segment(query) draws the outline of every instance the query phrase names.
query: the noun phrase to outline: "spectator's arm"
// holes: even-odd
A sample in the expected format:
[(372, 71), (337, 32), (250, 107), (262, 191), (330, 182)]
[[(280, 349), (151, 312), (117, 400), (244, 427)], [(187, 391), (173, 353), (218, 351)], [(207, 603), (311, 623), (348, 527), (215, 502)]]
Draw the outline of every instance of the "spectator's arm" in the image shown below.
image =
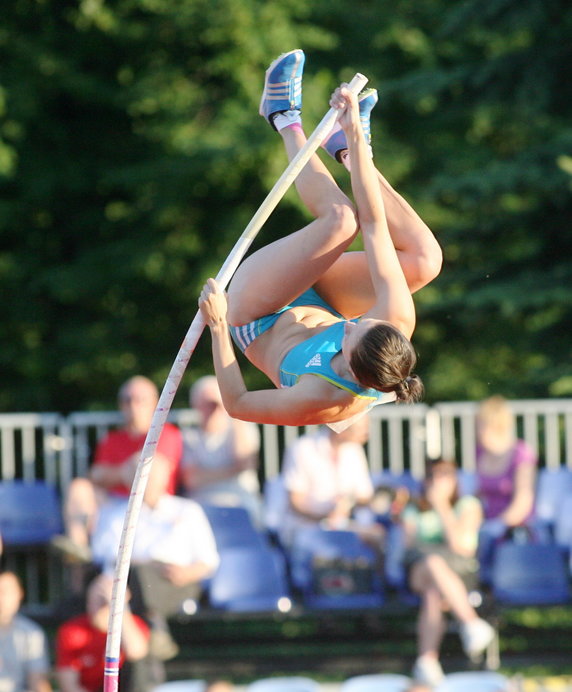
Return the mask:
[(80, 683), (80, 678), (79, 673), (76, 669), (69, 667), (61, 667), (56, 670), (56, 678), (60, 692), (88, 692)]
[(415, 546), (417, 542), (417, 536), (418, 530), (417, 523), (413, 515), (410, 513), (408, 508), (406, 508), (400, 518), (400, 522), (403, 529), (404, 541), (407, 548), (411, 548)]
[(212, 469), (204, 468), (190, 464), (185, 464), (181, 470), (181, 476), (183, 484), (187, 489), (192, 490), (198, 489), (210, 484), (229, 479), (234, 477), (244, 469), (233, 463), (223, 467)]
[(30, 692), (52, 692), (52, 687), (46, 675), (40, 673), (34, 672), (30, 672), (28, 675), (28, 683)]
[(205, 468), (196, 463), (193, 457), (192, 443), (187, 448), (187, 455), (181, 466), (181, 482), (189, 490), (198, 489), (208, 485), (233, 478), (245, 470), (258, 468), (259, 460), (260, 438), (257, 427), (253, 423), (231, 419), (232, 432), (231, 449), (231, 454), (227, 465), (216, 468)]
[(533, 509), (535, 492), (536, 469), (534, 465), (529, 463), (523, 463), (517, 467), (514, 480), (514, 493), (511, 501), (509, 505), (506, 509), (499, 517), (509, 527), (517, 526), (523, 523), (528, 517)]
[(103, 460), (93, 464), (90, 469), (90, 478), (95, 485), (107, 489), (119, 485), (130, 486), (134, 478), (135, 470), (140, 454), (136, 453), (127, 459), (121, 464), (113, 464), (107, 463)]
[(238, 472), (248, 469), (257, 469), (259, 462), (260, 438), (258, 430), (254, 424), (236, 419), (232, 419), (233, 437), (233, 453), (235, 461), (235, 465), (238, 469)]
[(198, 582), (211, 576), (214, 571), (213, 567), (201, 561), (188, 565), (178, 565), (161, 563), (161, 572), (170, 582), (176, 586), (184, 586), (188, 584)]
[(299, 514), (304, 517), (315, 521), (319, 521), (327, 517), (330, 513), (334, 511), (336, 507), (336, 503), (332, 502), (319, 502), (309, 499), (306, 493), (295, 491), (289, 491), (288, 496), (291, 507)]
[[(106, 489), (119, 485), (123, 485), (129, 489), (132, 485), (137, 465), (140, 459), (141, 450), (127, 459), (121, 464), (110, 464), (103, 461), (99, 461), (93, 464), (90, 469), (90, 478), (94, 484)], [(166, 459), (162, 454), (156, 453), (153, 460)], [(167, 459), (167, 463), (172, 463)]]
[(136, 661), (145, 658), (149, 652), (149, 639), (148, 632), (142, 628), (133, 615), (127, 604), (124, 609), (121, 636), (121, 647), (128, 661)]
[(468, 502), (464, 504), (463, 509), (458, 516), (451, 506), (446, 506), (437, 510), (443, 523), (446, 539), (449, 546), (452, 551), (460, 555), (470, 557), (474, 556), (476, 552), (478, 531), (483, 519), (482, 509), (479, 502), (475, 498), (474, 502)]

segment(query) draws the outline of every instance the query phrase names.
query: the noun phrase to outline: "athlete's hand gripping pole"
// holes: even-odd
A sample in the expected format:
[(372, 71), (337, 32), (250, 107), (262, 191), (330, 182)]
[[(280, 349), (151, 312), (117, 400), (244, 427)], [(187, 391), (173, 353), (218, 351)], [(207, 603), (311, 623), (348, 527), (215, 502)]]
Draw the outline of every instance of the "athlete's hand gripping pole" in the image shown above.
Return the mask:
[[(137, 467), (128, 502), (115, 568), (110, 614), (107, 635), (104, 676), (104, 692), (117, 692), (118, 684), (121, 630), (126, 588), (135, 531), (153, 457), (176, 392), (191, 356), (205, 327), (201, 312), (197, 311), (171, 369), (158, 401)], [(291, 161), (245, 229), (226, 260), (216, 278), (218, 285), (224, 290), (260, 229), (305, 165), (334, 126), (338, 111), (331, 107), (300, 151)], [(347, 86), (356, 96), (369, 80), (358, 72)]]

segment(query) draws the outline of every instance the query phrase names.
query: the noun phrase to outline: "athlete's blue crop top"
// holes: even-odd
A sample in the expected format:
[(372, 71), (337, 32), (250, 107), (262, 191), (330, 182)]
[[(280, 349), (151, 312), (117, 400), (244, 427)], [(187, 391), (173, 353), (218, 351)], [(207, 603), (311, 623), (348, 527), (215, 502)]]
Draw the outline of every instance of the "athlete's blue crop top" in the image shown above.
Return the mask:
[[(341, 351), (345, 320), (344, 319), (302, 342), (290, 350), (281, 362), (279, 376), (282, 387), (293, 386), (302, 374), (313, 374), (322, 378), (334, 385), (368, 401), (371, 406), (395, 401), (395, 392), (383, 393), (374, 389), (362, 388), (359, 384), (345, 379), (336, 374), (331, 367), (330, 362), (334, 355)], [(275, 312), (241, 326), (229, 326), (230, 332), (235, 343), (243, 352), (258, 337), (273, 326), (284, 311), (300, 305), (306, 306), (311, 305), (322, 307), (338, 318), (343, 318), (340, 314), (324, 301), (314, 289), (311, 288), (286, 306)]]
[(279, 372), (280, 382), (283, 387), (289, 387), (294, 385), (303, 374), (312, 374), (322, 378), (334, 385), (350, 392), (355, 396), (369, 400), (372, 405), (393, 401), (395, 396), (393, 392), (389, 393), (384, 393), (371, 388), (363, 388), (358, 384), (341, 377), (331, 368), (331, 361), (334, 356), (341, 351), (345, 321), (340, 321), (298, 344), (288, 352), (282, 361)]

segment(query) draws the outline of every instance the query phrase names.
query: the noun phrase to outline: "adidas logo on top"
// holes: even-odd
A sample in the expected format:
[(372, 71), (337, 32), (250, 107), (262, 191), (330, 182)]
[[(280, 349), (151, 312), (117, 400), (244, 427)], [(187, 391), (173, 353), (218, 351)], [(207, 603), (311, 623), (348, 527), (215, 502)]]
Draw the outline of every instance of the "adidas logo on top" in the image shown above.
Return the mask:
[(321, 366), (322, 364), (321, 357), (321, 353), (317, 353), (306, 363), (305, 367), (308, 368), (308, 367)]

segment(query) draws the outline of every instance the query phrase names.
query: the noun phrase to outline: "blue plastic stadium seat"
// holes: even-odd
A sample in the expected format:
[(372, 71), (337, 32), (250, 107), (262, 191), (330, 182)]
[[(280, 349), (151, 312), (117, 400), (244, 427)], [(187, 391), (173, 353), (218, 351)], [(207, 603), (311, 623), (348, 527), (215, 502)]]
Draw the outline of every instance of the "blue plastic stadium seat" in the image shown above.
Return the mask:
[(538, 520), (552, 526), (556, 519), (563, 501), (567, 496), (572, 495), (572, 468), (561, 467), (557, 469), (550, 469), (544, 468), (539, 471), (537, 482), (535, 508), (535, 515)]
[(0, 482), (0, 534), (5, 545), (19, 547), (41, 545), (47, 543), (54, 535), (62, 532), (62, 525), (61, 504), (56, 488), (52, 485), (42, 481), (29, 481), (15, 480)]
[(512, 605), (551, 605), (564, 604), (570, 602), (570, 588), (567, 569), (561, 549), (555, 544), (546, 544), (503, 542), (496, 548), (492, 570), (491, 586), (495, 600), (501, 604)]
[(229, 548), (220, 551), (220, 564), (209, 585), (209, 599), (212, 607), (237, 612), (286, 612), (291, 609), (291, 604), (284, 559), (277, 550), (263, 546), (252, 545)]
[(218, 550), (222, 550), (226, 548), (244, 546), (262, 546), (266, 544), (265, 537), (254, 525), (248, 512), (245, 508), (236, 506), (217, 506), (203, 503), (202, 507), (212, 528)]

